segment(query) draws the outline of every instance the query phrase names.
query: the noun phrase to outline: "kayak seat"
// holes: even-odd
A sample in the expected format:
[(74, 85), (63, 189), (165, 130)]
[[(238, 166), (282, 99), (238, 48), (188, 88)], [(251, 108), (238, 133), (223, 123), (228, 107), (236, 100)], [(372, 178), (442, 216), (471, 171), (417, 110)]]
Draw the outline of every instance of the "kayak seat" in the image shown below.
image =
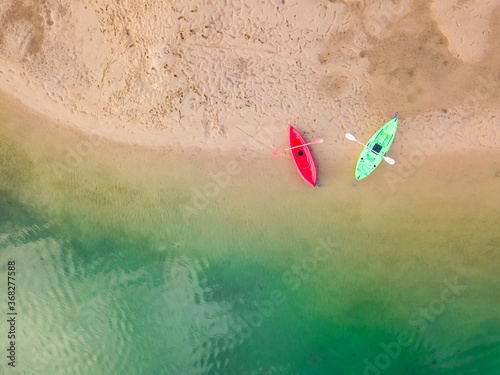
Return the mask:
[(382, 148), (383, 147), (379, 144), (377, 143), (373, 146), (372, 150), (377, 153), (381, 153), (380, 152)]

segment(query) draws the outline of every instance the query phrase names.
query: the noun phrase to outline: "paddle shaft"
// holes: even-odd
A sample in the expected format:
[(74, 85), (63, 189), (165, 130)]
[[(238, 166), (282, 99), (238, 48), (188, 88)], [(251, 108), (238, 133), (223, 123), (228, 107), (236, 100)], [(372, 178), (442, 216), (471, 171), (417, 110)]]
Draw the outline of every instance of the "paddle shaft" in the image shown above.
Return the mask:
[(296, 146), (282, 150), (285, 151), (301, 147), (303, 147), (303, 146), (312, 144), (314, 142), (316, 141), (313, 141), (313, 142), (307, 143), (302, 145)]
[[(377, 152), (372, 149), (370, 150), (380, 156), (385, 160), (386, 157)], [(356, 139), (354, 137), (354, 141), (355, 141), (360, 144), (364, 146), (366, 148), (368, 148), (368, 146), (362, 143)]]

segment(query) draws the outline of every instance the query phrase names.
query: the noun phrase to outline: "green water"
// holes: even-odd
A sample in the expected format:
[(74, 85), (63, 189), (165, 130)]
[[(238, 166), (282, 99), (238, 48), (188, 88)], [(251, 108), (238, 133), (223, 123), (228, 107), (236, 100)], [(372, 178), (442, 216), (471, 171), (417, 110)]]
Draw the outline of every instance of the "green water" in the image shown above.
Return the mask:
[[(0, 127), (0, 281), (0, 313), (4, 322), (0, 327), (0, 347), (8, 352), (7, 265), (12, 259), (16, 265), (16, 368), (11, 368), (5, 355), (0, 358), (0, 373), (28, 374), (500, 374), (500, 236), (498, 229), (500, 202), (496, 194), (500, 186), (498, 154), (464, 155), (455, 174), (442, 174), (457, 158), (431, 156), (391, 192), (384, 178), (383, 166), (355, 190), (350, 186), (353, 164), (338, 165), (319, 160), (327, 187), (315, 190), (303, 183), (287, 157), (271, 160), (265, 154), (249, 161), (238, 155), (209, 154), (187, 151), (177, 156), (165, 150), (149, 150), (131, 146), (95, 143), (78, 162), (68, 164), (70, 150), (77, 150), (85, 136), (67, 131), (21, 126), (33, 120), (3, 112)], [(240, 169), (215, 189), (211, 175), (226, 171), (228, 159), (234, 161)]]

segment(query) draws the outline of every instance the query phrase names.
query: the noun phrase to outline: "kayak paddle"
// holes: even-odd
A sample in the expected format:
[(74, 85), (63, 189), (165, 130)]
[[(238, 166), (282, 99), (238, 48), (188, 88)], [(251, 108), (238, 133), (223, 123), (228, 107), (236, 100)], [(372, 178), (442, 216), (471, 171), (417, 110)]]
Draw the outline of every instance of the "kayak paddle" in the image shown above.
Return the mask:
[(309, 143), (304, 144), (285, 149), (277, 149), (272, 152), (273, 155), (276, 155), (281, 153), (287, 150), (293, 149), (295, 148), (302, 147), (306, 145), (314, 144), (318, 144), (323, 142), (323, 139), (319, 138), (321, 139), (318, 139)]
[[(373, 150), (370, 150), (373, 152), (377, 154), (383, 158), (388, 164), (393, 165), (395, 164), (395, 162), (392, 158), (384, 156)], [(358, 141), (352, 134), (348, 133), (345, 134), (345, 135), (347, 139), (351, 140), (349, 141), (354, 141), (362, 145), (367, 148), (369, 147)]]

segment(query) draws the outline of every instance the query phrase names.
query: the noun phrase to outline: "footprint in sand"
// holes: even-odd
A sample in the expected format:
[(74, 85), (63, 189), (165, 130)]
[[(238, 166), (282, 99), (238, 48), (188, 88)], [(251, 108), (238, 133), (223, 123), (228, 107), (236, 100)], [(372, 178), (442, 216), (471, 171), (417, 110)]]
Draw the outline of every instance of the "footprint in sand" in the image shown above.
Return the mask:
[(452, 55), (466, 62), (475, 62), (480, 61), (486, 51), (488, 39), (490, 32), (490, 21), (491, 15), (496, 6), (500, 5), (500, 0), (464, 2), (463, 0), (437, 0), (432, 3), (431, 7), (432, 15), (438, 24), (440, 30), (447, 38), (449, 42), (449, 50)]

